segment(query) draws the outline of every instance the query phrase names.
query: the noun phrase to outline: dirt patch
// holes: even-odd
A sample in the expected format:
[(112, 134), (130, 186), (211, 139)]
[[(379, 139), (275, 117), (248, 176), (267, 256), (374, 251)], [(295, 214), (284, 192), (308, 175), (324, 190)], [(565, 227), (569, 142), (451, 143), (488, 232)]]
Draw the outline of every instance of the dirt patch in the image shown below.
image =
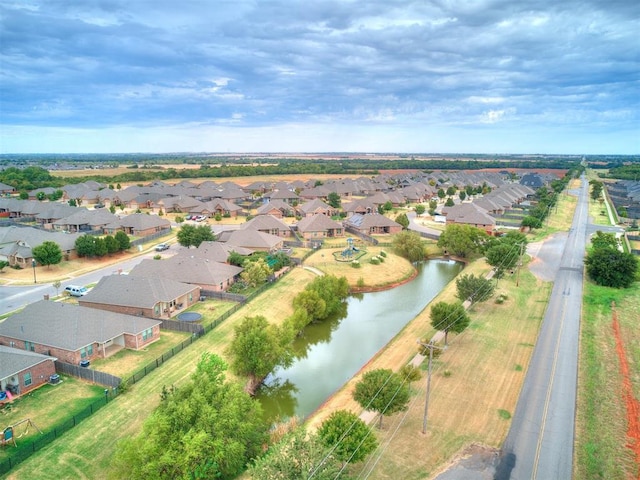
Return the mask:
[[(627, 446), (631, 449), (635, 456), (636, 466), (640, 468), (640, 402), (634, 397), (630, 373), (629, 366), (622, 337), (615, 307), (615, 302), (612, 302), (612, 324), (616, 345), (616, 350), (619, 360), (621, 373), (623, 378), (622, 383), (622, 391), (627, 411), (627, 432), (628, 442)], [(640, 472), (636, 478), (640, 480)]]
[(434, 476), (434, 480), (463, 480), (467, 479), (488, 480), (493, 479), (499, 459), (499, 449), (494, 448), (478, 444), (471, 444), (463, 449), (460, 453), (455, 456), (450, 463)]

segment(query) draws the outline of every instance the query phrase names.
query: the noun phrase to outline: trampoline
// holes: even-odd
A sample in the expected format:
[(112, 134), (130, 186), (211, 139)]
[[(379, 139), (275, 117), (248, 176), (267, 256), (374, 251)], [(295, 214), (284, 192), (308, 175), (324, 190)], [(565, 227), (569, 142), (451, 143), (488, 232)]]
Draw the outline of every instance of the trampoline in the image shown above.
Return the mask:
[(200, 320), (202, 316), (200, 313), (194, 312), (182, 312), (184, 313), (180, 313), (177, 317), (178, 320), (188, 322), (195, 322)]

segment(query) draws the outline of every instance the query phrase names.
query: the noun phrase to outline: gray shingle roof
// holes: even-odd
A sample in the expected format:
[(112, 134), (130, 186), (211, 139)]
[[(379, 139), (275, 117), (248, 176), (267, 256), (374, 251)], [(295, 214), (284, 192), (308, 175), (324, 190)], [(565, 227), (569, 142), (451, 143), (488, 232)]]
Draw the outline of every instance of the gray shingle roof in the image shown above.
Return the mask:
[(145, 330), (161, 323), (155, 320), (64, 303), (42, 300), (25, 307), (22, 311), (7, 318), (4, 322), (0, 323), (0, 335), (27, 341), (71, 351), (75, 351), (95, 342), (104, 343), (125, 333), (132, 334), (140, 334)]
[(130, 271), (129, 276), (156, 277), (169, 278), (185, 283), (203, 285), (214, 285), (225, 282), (239, 274), (243, 269), (235, 266), (213, 261), (203, 258), (195, 256), (176, 256), (160, 261), (149, 259), (144, 260)]
[(170, 279), (157, 277), (134, 277), (127, 275), (111, 275), (102, 277), (96, 286), (86, 295), (79, 299), (79, 303), (87, 302), (123, 306), (143, 308), (152, 308), (159, 302), (169, 302), (197, 289), (197, 287)]
[(8, 378), (15, 375), (24, 370), (34, 367), (34, 366), (46, 361), (53, 361), (57, 360), (56, 358), (29, 351), (13, 348), (6, 346), (0, 345), (0, 379)]

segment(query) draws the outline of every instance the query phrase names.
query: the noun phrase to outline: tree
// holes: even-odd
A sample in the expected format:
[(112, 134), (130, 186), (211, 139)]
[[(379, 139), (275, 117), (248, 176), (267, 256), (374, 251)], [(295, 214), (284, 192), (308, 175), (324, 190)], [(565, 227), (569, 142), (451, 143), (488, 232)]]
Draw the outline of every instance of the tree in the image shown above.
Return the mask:
[(344, 313), (346, 306), (345, 300), (349, 294), (349, 285), (345, 277), (337, 277), (333, 275), (325, 275), (317, 277), (304, 288), (316, 292), (325, 303), (325, 310), (323, 315), (313, 320), (324, 320), (334, 315)]
[(95, 237), (94, 242), (94, 254), (99, 257), (102, 257), (108, 254), (108, 250), (104, 239), (99, 237)]
[(309, 289), (305, 289), (294, 297), (293, 302), (294, 309), (297, 311), (302, 309), (306, 314), (307, 324), (320, 319), (324, 319), (326, 314), (326, 303), (325, 301), (316, 290)]
[(327, 197), (327, 201), (329, 205), (333, 208), (340, 208), (341, 204), (341, 199), (339, 194), (335, 192), (330, 192)]
[(110, 255), (119, 251), (119, 245), (117, 240), (111, 235), (108, 235), (104, 237), (105, 246), (108, 254)]
[(384, 212), (388, 212), (392, 210), (393, 209), (393, 205), (391, 201), (387, 200), (383, 205), (383, 210)]
[(254, 396), (259, 386), (269, 373), (277, 366), (289, 366), (292, 361), (292, 349), (293, 333), (288, 329), (269, 324), (265, 317), (261, 316), (247, 317), (234, 327), (235, 333), (234, 337), (226, 352), (231, 357), (230, 368), (235, 374), (248, 377), (245, 391)]
[(4, 268), (10, 265), (8, 261), (0, 260), (0, 272), (2, 272)]
[(459, 197), (461, 201), (463, 201), (465, 200), (467, 195), (465, 191), (464, 190), (460, 190), (459, 193)]
[(414, 207), (414, 211), (415, 210), (417, 216), (420, 216), (424, 214), (426, 210), (425, 206), (423, 204), (419, 204)]
[(389, 415), (397, 412), (406, 410), (409, 400), (410, 394), (408, 384), (399, 375), (388, 369), (377, 369), (365, 373), (355, 387), (353, 397), (363, 409), (375, 411), (380, 414), (379, 428), (382, 428), (382, 421), (385, 414)]
[(287, 435), (276, 444), (271, 446), (264, 456), (256, 460), (249, 470), (250, 476), (253, 480), (308, 480), (313, 475), (313, 480), (333, 480), (337, 478), (348, 480), (349, 476), (342, 472), (342, 467), (336, 456), (329, 453), (317, 434), (308, 434), (304, 428), (299, 428)]
[(130, 240), (127, 234), (123, 231), (117, 231), (114, 236), (114, 238), (117, 242), (119, 246), (119, 250), (122, 251), (128, 250), (131, 246)]
[(44, 201), (46, 199), (46, 195), (45, 192), (41, 191), (36, 194), (36, 199), (39, 201)]
[(445, 345), (447, 345), (447, 338), (449, 332), (461, 333), (470, 324), (470, 319), (461, 303), (454, 303), (438, 302), (431, 307), (430, 317), (432, 326), (437, 330), (444, 331), (445, 333)]
[(237, 266), (241, 267), (244, 265), (246, 258), (245, 256), (238, 253), (234, 251), (231, 251), (227, 259), (227, 263)]
[(261, 258), (256, 261), (246, 263), (243, 271), (240, 275), (243, 281), (248, 285), (252, 287), (255, 287), (266, 282), (268, 278), (272, 273), (271, 269), (264, 260)]
[(29, 196), (28, 192), (25, 191), (21, 191), (19, 194), (19, 199), (24, 200), (28, 199), (29, 197)]
[(449, 224), (442, 233), (438, 241), (438, 246), (446, 249), (454, 255), (462, 257), (466, 257), (481, 252), (489, 237), (483, 230), (468, 225), (460, 224)]
[(446, 195), (445, 190), (441, 188), (440, 187), (437, 191), (437, 196), (441, 199), (443, 199)]
[(452, 198), (450, 197), (448, 197), (445, 203), (446, 208), (447, 207), (451, 207), (455, 205), (455, 204)]
[(78, 256), (83, 257), (89, 257), (95, 255), (95, 237), (86, 234), (77, 238), (75, 242), (75, 249)]
[(533, 216), (526, 216), (522, 219), (521, 226), (523, 227), (527, 227), (532, 229), (541, 228), (542, 226), (542, 222), (540, 219)]
[(377, 440), (374, 434), (368, 425), (352, 412), (344, 410), (339, 410), (332, 413), (321, 425), (317, 433), (322, 442), (328, 449), (332, 449), (336, 458), (345, 463), (356, 463), (363, 460), (372, 452), (377, 448)]
[(462, 302), (469, 300), (473, 303), (486, 301), (492, 296), (495, 288), (491, 281), (481, 276), (476, 276), (473, 274), (465, 274), (456, 279), (457, 296)]
[(446, 191), (446, 195), (449, 196), (450, 196), (454, 195), (456, 191), (455, 187), (451, 186), (449, 186)]
[(504, 272), (513, 269), (516, 265), (518, 261), (521, 249), (519, 246), (506, 243), (499, 243), (489, 248), (488, 248), (485, 254), (486, 258), (488, 264), (494, 267), (495, 271), (495, 278), (501, 278), (504, 274)]
[(406, 214), (407, 213), (402, 213), (397, 216), (395, 220), (398, 224), (402, 225), (403, 229), (407, 229), (410, 223), (410, 222)]
[(293, 332), (296, 336), (300, 336), (304, 330), (312, 321), (309, 317), (307, 311), (303, 308), (296, 308), (293, 314), (285, 320), (288, 329)]
[(399, 255), (405, 258), (411, 262), (415, 262), (425, 260), (426, 254), (424, 244), (419, 234), (408, 230), (400, 232), (393, 237), (392, 243), (394, 251)]
[(61, 249), (57, 243), (50, 241), (44, 241), (41, 245), (37, 246), (32, 249), (32, 254), (37, 263), (41, 265), (45, 265), (49, 268), (52, 265), (59, 264), (62, 260), (62, 253)]
[(179, 388), (163, 388), (160, 405), (144, 423), (142, 433), (136, 437), (123, 440), (118, 446), (113, 464), (120, 478), (141, 479), (153, 478), (158, 479), (233, 479), (243, 472), (247, 463), (259, 455), (268, 438), (268, 427), (263, 418), (260, 404), (244, 393), (237, 384), (225, 381), (226, 364), (216, 355), (205, 353), (200, 360), (190, 382)]
[(607, 248), (618, 249), (619, 245), (619, 241), (616, 237), (614, 233), (605, 233), (598, 230), (595, 234), (591, 239), (591, 242), (594, 249)]
[(182, 225), (177, 235), (178, 242), (183, 246), (187, 247), (193, 246), (197, 247), (204, 241), (213, 241), (215, 238), (211, 229), (208, 225), (201, 225), (197, 226), (189, 225)]
[(638, 273), (638, 260), (631, 254), (627, 253), (611, 248), (595, 248), (590, 251), (585, 260), (586, 269), (589, 276), (593, 281), (599, 285), (617, 288), (627, 288), (632, 285)]
[(603, 190), (604, 184), (600, 181), (594, 179), (589, 182), (591, 186), (591, 191), (590, 196), (593, 200), (597, 200), (601, 195)]

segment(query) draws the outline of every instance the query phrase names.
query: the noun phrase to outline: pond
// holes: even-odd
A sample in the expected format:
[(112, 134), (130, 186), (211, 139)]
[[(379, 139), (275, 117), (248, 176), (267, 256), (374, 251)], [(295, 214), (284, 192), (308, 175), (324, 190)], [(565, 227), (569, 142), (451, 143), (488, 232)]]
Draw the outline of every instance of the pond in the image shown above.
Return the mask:
[(463, 263), (447, 260), (435, 259), (424, 262), (418, 266), (419, 273), (413, 281), (389, 290), (355, 295), (348, 298), (346, 316), (309, 326), (305, 329), (304, 336), (296, 340), (294, 347), (297, 357), (292, 366), (286, 369), (276, 369), (266, 380), (257, 397), (261, 402), (268, 420), (295, 416), (304, 419), (314, 411), (330, 396), (352, 377), (441, 291), (463, 268)]

